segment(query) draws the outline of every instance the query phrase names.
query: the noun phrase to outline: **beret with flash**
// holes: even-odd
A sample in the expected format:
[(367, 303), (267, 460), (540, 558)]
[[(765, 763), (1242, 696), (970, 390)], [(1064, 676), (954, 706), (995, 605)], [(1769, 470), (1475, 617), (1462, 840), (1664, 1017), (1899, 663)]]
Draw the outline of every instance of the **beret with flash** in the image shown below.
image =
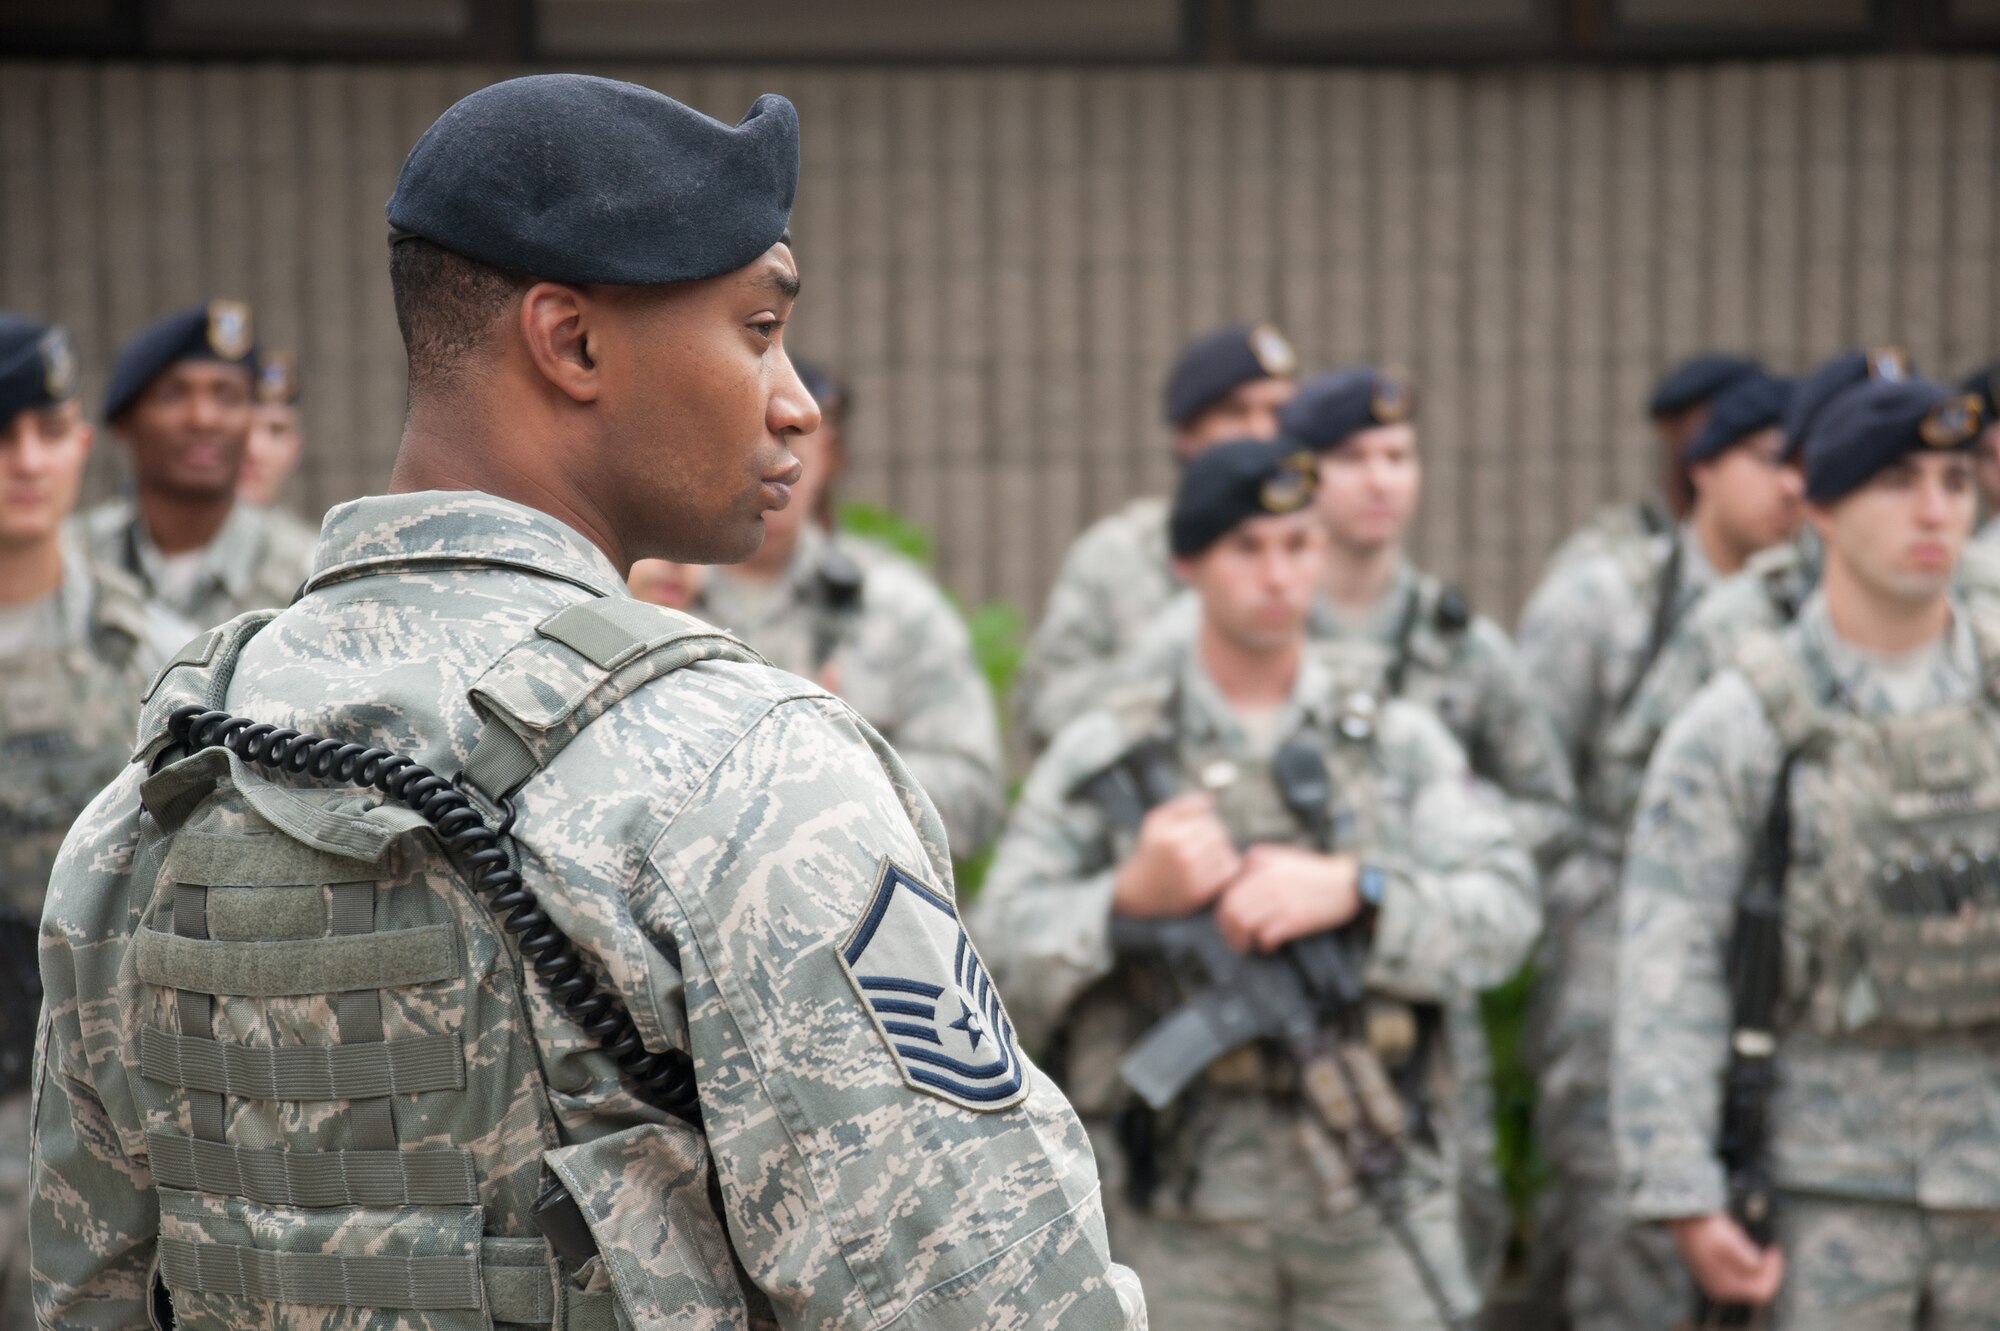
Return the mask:
[(1318, 480), (1312, 456), (1282, 442), (1239, 440), (1216, 445), (1201, 452), (1184, 468), (1169, 518), (1170, 546), (1175, 557), (1188, 558), (1204, 552), (1249, 518), (1297, 512), (1311, 503)]
[(1414, 385), (1399, 368), (1364, 365), (1326, 372), (1306, 382), (1278, 414), (1283, 435), (1318, 452), (1330, 451), (1361, 430), (1412, 420), (1417, 406)]
[(58, 327), (44, 325), (22, 317), (0, 312), (0, 428), (5, 428), (20, 412), (57, 405), (75, 395), (77, 384), (77, 362), (66, 332)]
[(1296, 373), (1297, 357), (1287, 337), (1272, 324), (1227, 327), (1203, 335), (1184, 347), (1167, 380), (1165, 406), (1168, 423), (1184, 427), (1242, 384), (1266, 378), (1288, 379)]
[(250, 307), (239, 301), (215, 300), (166, 316), (137, 333), (123, 345), (113, 363), (103, 409), (106, 420), (115, 420), (139, 398), (151, 383), (173, 365), (190, 360), (208, 360), (241, 365), (254, 374), (256, 358)]
[(1682, 461), (1691, 464), (1717, 457), (1747, 437), (1780, 424), (1793, 389), (1792, 382), (1759, 372), (1736, 381), (1712, 400), (1710, 413), (1702, 429), (1683, 451)]
[(1655, 418), (1673, 415), (1708, 401), (1737, 380), (1759, 370), (1756, 361), (1741, 356), (1718, 354), (1703, 354), (1682, 361), (1667, 372), (1657, 384), (1648, 404), (1648, 414)]
[(1830, 403), (1850, 389), (1871, 382), (1898, 382), (1910, 379), (1915, 372), (1906, 354), (1899, 347), (1886, 346), (1857, 348), (1822, 361), (1797, 383), (1784, 417), (1787, 457), (1795, 457)]
[(410, 151), (386, 210), (393, 241), (418, 236), (460, 255), (534, 277), (576, 283), (649, 285), (707, 279), (742, 268), (784, 237), (799, 171), (797, 116), (790, 102), (772, 93), (760, 96), (740, 123), (732, 128), (647, 87), (592, 76), (549, 73), (512, 79), (475, 91), (446, 110)]
[(2000, 362), (1993, 362), (1968, 375), (1959, 385), (1960, 391), (1975, 394), (1980, 398), (1985, 414), (1984, 418), (1988, 426), (2000, 417), (2000, 397), (1996, 397), (1996, 390), (2000, 390)]
[(1836, 501), (1865, 485), (1871, 478), (1914, 452), (1968, 449), (1975, 441), (1983, 420), (1978, 398), (1921, 378), (1898, 382), (1869, 382), (1839, 394), (1833, 410), (1825, 411), (1806, 441), (1803, 461), (1807, 499), (1822, 504)]

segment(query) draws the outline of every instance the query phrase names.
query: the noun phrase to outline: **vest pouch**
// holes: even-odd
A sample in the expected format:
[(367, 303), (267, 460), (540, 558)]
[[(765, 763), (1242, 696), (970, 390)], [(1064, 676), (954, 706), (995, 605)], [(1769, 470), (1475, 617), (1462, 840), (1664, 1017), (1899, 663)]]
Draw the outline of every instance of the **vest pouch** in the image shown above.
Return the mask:
[(1863, 969), (1847, 984), (1841, 998), (1840, 1025), (1850, 1031), (1881, 1025), (1915, 1033), (1991, 1026), (2000, 1022), (2000, 912), (1988, 909), (1939, 914), (1881, 914), (1863, 944)]
[(641, 1125), (586, 1143), (545, 1152), (544, 1160), (566, 1188), (587, 1223), (600, 1255), (579, 1270), (566, 1271), (566, 1301), (573, 1305), (576, 1293), (603, 1288), (606, 1276), (615, 1295), (616, 1325), (623, 1331), (644, 1327), (739, 1327), (753, 1322), (723, 1228), (724, 1223), (710, 1196), (710, 1156), (701, 1132), (677, 1122)]

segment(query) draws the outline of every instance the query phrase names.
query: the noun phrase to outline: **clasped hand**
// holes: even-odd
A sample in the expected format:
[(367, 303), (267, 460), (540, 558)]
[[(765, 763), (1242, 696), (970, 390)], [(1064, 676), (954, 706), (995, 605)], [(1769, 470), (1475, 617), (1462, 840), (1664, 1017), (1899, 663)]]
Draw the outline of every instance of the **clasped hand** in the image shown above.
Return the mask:
[(1178, 796), (1152, 809), (1141, 824), (1134, 851), (1119, 870), (1114, 887), (1114, 911), (1134, 918), (1169, 918), (1189, 915), (1213, 905), (1219, 930), (1230, 946), (1240, 952), (1271, 952), (1296, 939), (1341, 926), (1357, 915), (1361, 905), (1357, 883), (1359, 864), (1352, 854), (1321, 854), (1278, 845), (1257, 845), (1239, 854), (1228, 831), (1214, 813), (1214, 798), (1203, 791)]

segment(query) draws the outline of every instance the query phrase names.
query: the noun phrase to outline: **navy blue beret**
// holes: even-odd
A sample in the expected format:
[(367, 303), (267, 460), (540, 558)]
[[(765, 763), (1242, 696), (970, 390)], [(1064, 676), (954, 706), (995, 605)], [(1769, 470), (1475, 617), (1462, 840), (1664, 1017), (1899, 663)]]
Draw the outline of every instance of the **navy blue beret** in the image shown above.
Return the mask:
[(1316, 451), (1329, 451), (1360, 430), (1414, 419), (1416, 404), (1415, 386), (1399, 368), (1362, 365), (1326, 372), (1306, 382), (1278, 414), (1283, 434)]
[(173, 314), (141, 330), (122, 347), (112, 367), (104, 408), (105, 419), (116, 419), (170, 366), (188, 360), (211, 360), (243, 365), (254, 372), (256, 356), (250, 307), (240, 301), (214, 300)]
[(1734, 355), (1702, 354), (1685, 360), (1668, 371), (1657, 384), (1648, 404), (1649, 414), (1655, 418), (1674, 415), (1708, 401), (1736, 381), (1761, 369), (1754, 360)]
[(1710, 413), (1700, 433), (1683, 450), (1682, 461), (1689, 464), (1717, 457), (1748, 436), (1781, 424), (1793, 386), (1791, 381), (1759, 372), (1736, 381), (1712, 399)]
[(1851, 389), (1840, 397), (1839, 410), (1824, 414), (1807, 440), (1804, 452), (1806, 498), (1825, 504), (1844, 497), (1905, 456), (1921, 450), (1954, 450), (1970, 447), (1978, 437), (1983, 415), (1978, 398), (1927, 380), (1914, 379), (1897, 382), (1871, 382)]
[(1985, 415), (1985, 422), (1989, 425), (2000, 419), (2000, 399), (1996, 399), (1996, 388), (2000, 388), (2000, 362), (1995, 362), (1980, 369), (1967, 376), (1959, 385), (1960, 391), (1975, 394), (1980, 398)]
[(55, 405), (74, 396), (77, 384), (77, 361), (66, 332), (60, 328), (41, 324), (22, 317), (0, 312), (0, 429), (4, 429), (20, 412)]
[(1169, 375), (1164, 399), (1167, 421), (1177, 427), (1187, 425), (1242, 384), (1265, 378), (1289, 379), (1297, 372), (1297, 357), (1288, 339), (1272, 324), (1221, 328), (1200, 337), (1186, 345)]
[(1207, 448), (1184, 467), (1169, 519), (1170, 546), (1175, 557), (1188, 558), (1205, 551), (1250, 517), (1296, 512), (1312, 503), (1317, 477), (1312, 454), (1282, 442), (1237, 440)]
[(737, 127), (728, 126), (647, 87), (592, 76), (553, 73), (507, 80), (472, 93), (448, 109), (411, 149), (386, 210), (394, 239), (419, 236), (456, 253), (523, 274), (565, 282), (648, 285), (705, 279), (743, 268), (785, 235), (799, 170), (798, 121), (790, 101), (771, 93), (760, 96)]
[(1906, 354), (1894, 345), (1854, 349), (1822, 361), (1797, 383), (1783, 421), (1788, 455), (1796, 455), (1831, 402), (1850, 389), (1869, 382), (1899, 382), (1912, 378), (1915, 372)]

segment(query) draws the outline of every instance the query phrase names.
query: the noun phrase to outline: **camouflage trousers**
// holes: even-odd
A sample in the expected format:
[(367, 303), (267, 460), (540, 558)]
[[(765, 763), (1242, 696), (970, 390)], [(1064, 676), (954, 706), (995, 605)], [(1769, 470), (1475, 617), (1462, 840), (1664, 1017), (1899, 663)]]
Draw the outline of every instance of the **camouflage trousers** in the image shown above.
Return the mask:
[(28, 1244), (29, 1152), (31, 1091), (25, 1090), (0, 1096), (0, 1328), (26, 1328), (34, 1327)]
[(1512, 1226), (1512, 1217), (1496, 1165), (1497, 1133), (1492, 1054), (1476, 995), (1464, 995), (1447, 1006), (1446, 1017), (1457, 1097), (1453, 1114), (1458, 1127), (1458, 1202), (1462, 1243), (1477, 1289), (1489, 1296), (1498, 1280)]
[(1670, 1331), (1692, 1305), (1693, 1287), (1664, 1228), (1633, 1224), (1624, 1213), (1610, 1123), (1609, 1090), (1617, 940), (1616, 866), (1595, 856), (1576, 856), (1564, 865), (1555, 882), (1559, 899), (1578, 902), (1580, 908), (1558, 919), (1544, 943), (1530, 1026), (1531, 1053), (1537, 1073), (1536, 1137), (1553, 1177), (1537, 1204), (1532, 1280), (1538, 1305), (1562, 1307), (1575, 1331)]
[[(1104, 1179), (1105, 1209), (1113, 1259), (1134, 1269), (1145, 1291), (1152, 1331), (1442, 1331), (1445, 1325), (1412, 1260), (1370, 1202), (1348, 1187), (1330, 1196), (1294, 1131), (1274, 1131), (1268, 1139), (1268, 1169), (1260, 1170), (1264, 1206), (1239, 1218), (1193, 1218), (1163, 1198), (1150, 1213), (1135, 1209), (1124, 1187), (1125, 1166), (1112, 1133), (1094, 1124), (1092, 1134)], [(1433, 1163), (1431, 1168), (1405, 1181), (1402, 1206), (1408, 1224), (1459, 1316), (1471, 1315), (1477, 1299), (1459, 1244), (1456, 1189)]]
[(2000, 1328), (2000, 1211), (1939, 1211), (1905, 1203), (1886, 1203), (1787, 1193), (1781, 1199), (1778, 1237), (1788, 1265), (1777, 1305), (1776, 1327), (1783, 1331), (1993, 1331)]

